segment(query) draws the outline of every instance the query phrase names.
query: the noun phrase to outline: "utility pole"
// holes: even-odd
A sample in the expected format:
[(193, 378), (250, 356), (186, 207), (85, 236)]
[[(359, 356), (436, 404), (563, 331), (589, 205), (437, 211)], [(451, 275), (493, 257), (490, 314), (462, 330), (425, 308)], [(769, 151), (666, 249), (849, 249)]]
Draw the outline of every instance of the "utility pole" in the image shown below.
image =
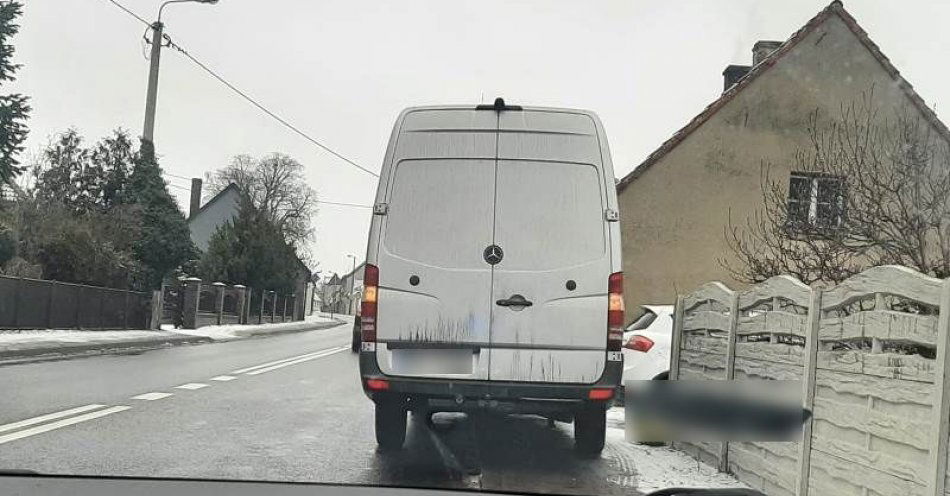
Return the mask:
[(160, 21), (156, 21), (151, 25), (152, 29), (152, 34), (150, 64), (143, 136), (144, 141), (153, 142), (153, 141), (158, 85), (161, 49), (162, 47), (163, 25)]
[(152, 36), (151, 40), (150, 61), (144, 126), (143, 133), (143, 141), (148, 141), (154, 145), (154, 129), (157, 100), (160, 60), (163, 36), (162, 12), (167, 5), (175, 3), (189, 3), (216, 4), (219, 0), (166, 0), (159, 8), (157, 20), (151, 24)]

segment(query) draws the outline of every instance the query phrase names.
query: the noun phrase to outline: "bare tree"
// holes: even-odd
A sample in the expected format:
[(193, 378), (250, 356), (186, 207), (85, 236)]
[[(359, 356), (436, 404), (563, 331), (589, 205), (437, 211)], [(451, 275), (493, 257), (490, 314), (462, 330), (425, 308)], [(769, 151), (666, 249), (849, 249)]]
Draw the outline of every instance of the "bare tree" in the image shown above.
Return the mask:
[(216, 194), (232, 183), (236, 185), (253, 207), (257, 210), (281, 232), (287, 242), (299, 248), (305, 248), (306, 242), (310, 240), (313, 234), (312, 219), (316, 212), (317, 196), (315, 190), (306, 182), (303, 165), (288, 155), (278, 153), (274, 153), (260, 159), (256, 159), (248, 155), (239, 155), (233, 158), (230, 165), (205, 175), (211, 193)]
[(950, 149), (946, 135), (923, 118), (900, 112), (886, 119), (878, 115), (871, 90), (858, 102), (842, 107), (837, 118), (825, 123), (816, 110), (808, 120), (809, 146), (796, 151), (793, 161), (793, 171), (802, 171), (796, 178), (770, 178), (771, 164), (764, 164), (761, 185), (764, 206), (739, 225), (730, 222), (726, 235), (737, 263), (724, 259), (719, 260), (739, 281), (758, 282), (778, 274), (790, 274), (809, 284), (820, 282), (838, 282), (870, 266), (885, 264), (900, 264), (937, 277), (950, 277)]

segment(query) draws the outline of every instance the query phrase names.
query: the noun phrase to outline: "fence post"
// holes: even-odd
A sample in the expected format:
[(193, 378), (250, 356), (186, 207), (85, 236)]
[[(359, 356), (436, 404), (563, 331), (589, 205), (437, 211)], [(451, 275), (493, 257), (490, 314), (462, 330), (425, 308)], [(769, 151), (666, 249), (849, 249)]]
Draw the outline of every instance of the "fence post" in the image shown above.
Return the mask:
[(56, 282), (54, 281), (49, 281), (48, 287), (49, 287), (47, 307), (47, 317), (46, 328), (51, 330), (52, 326), (53, 305), (54, 299), (54, 293)]
[(123, 324), (123, 329), (129, 329), (129, 314), (130, 292), (128, 291), (124, 291), (124, 301)]
[(19, 329), (19, 304), (20, 296), (23, 292), (22, 285), (23, 278), (19, 276), (16, 280), (14, 290), (13, 318), (12, 320), (14, 328)]
[(83, 285), (76, 285), (76, 298), (75, 321), (75, 327), (81, 330), (83, 327), (83, 323), (81, 319), (82, 315), (81, 310), (83, 307), (82, 303), (83, 291)]
[(950, 279), (944, 279), (940, 301), (936, 345), (936, 356), (934, 374), (932, 417), (931, 423), (932, 433), (930, 437), (929, 465), (930, 469), (927, 494), (933, 496), (944, 496), (947, 459), (948, 435), (950, 435), (950, 394), (946, 391), (950, 383), (950, 361), (947, 357), (950, 346)]
[(247, 288), (247, 294), (245, 298), (245, 307), (242, 311), (244, 316), (244, 324), (250, 324), (250, 315), (253, 292), (252, 288)]
[(271, 322), (271, 323), (275, 323), (275, 319), (277, 304), (277, 300), (276, 291), (271, 291), (272, 297)]
[(99, 326), (100, 330), (105, 330), (105, 319), (104, 312), (105, 300), (105, 296), (106, 292), (102, 290), (98, 290), (99, 298), (99, 309), (98, 313), (99, 317)]
[(197, 318), (201, 286), (201, 280), (195, 277), (191, 277), (184, 280), (182, 284), (182, 290), (184, 294), (182, 306), (181, 310), (182, 314), (182, 327), (185, 329), (197, 329)]
[(258, 324), (262, 324), (263, 322), (264, 313), (266, 296), (267, 296), (267, 290), (261, 289), (261, 297), (259, 313), (258, 318)]
[(164, 284), (161, 289), (152, 291), (151, 310), (149, 328), (153, 330), (161, 330), (161, 320), (163, 315), (164, 303)]
[(288, 301), (289, 299), (294, 297), (293, 293), (292, 295), (286, 295), (284, 299), (284, 302), (282, 316), (282, 322), (286, 322), (287, 320), (287, 315)]
[[(725, 380), (730, 381), (734, 380), (734, 370), (736, 354), (738, 317), (739, 307), (739, 292), (733, 292), (730, 304), (730, 316), (729, 329), (727, 339), (727, 344), (725, 368), (726, 375)], [(728, 472), (728, 454), (729, 442), (723, 440), (720, 444), (719, 463), (719, 470), (723, 472)]]
[(235, 305), (235, 312), (238, 317), (238, 324), (245, 324), (246, 322), (245, 318), (246, 296), (246, 286), (238, 284), (238, 285), (233, 286), (237, 293)]
[(673, 329), (671, 337), (671, 361), (669, 377), (670, 380), (677, 380), (679, 374), (681, 348), (682, 344), (683, 323), (684, 315), (684, 297), (681, 295), (677, 295), (674, 311), (674, 318)]
[[(807, 336), (805, 344), (804, 362), (803, 401), (805, 408), (813, 412), (817, 369), (817, 355), (819, 347), (819, 331), (821, 318), (822, 300), (822, 289), (812, 289), (807, 316)], [(814, 421), (814, 415), (803, 425), (799, 456), (799, 471), (797, 485), (796, 496), (807, 496), (808, 491), (812, 437), (812, 432)]]
[(215, 303), (214, 308), (216, 316), (215, 317), (215, 321), (217, 325), (221, 325), (222, 321), (224, 299), (225, 295), (225, 284), (221, 281), (212, 283), (214, 290)]

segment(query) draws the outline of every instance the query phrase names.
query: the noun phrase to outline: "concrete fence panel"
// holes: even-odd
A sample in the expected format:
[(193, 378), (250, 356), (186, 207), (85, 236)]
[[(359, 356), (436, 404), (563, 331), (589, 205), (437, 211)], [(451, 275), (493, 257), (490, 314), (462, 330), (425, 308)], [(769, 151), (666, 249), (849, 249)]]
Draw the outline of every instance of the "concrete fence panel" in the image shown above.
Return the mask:
[[(728, 370), (730, 361), (734, 356), (731, 351), (734, 347), (730, 345), (730, 331), (733, 327), (737, 295), (723, 284), (714, 281), (681, 298), (677, 310), (680, 323), (675, 329), (674, 336), (680, 350), (676, 354), (675, 378), (682, 380), (727, 380), (732, 378)], [(676, 443), (676, 447), (711, 465), (724, 468), (726, 463), (725, 443), (706, 442)]]
[(737, 293), (719, 283), (708, 283), (690, 294), (678, 296), (675, 310), (671, 374), (673, 380), (802, 380), (802, 404), (814, 413), (799, 442), (775, 443), (678, 443), (674, 446), (733, 475), (770, 495), (795, 496), (816, 495), (949, 495), (947, 446), (950, 442), (950, 365), (946, 355), (950, 346), (950, 282), (932, 278), (901, 266), (873, 267), (827, 290), (813, 290), (789, 276), (775, 277)]
[[(734, 380), (803, 380), (805, 343), (807, 333), (807, 314), (811, 291), (809, 287), (789, 276), (777, 276), (740, 292), (738, 296), (738, 319), (736, 327), (736, 346), (733, 376)], [(800, 442), (742, 442), (728, 444), (727, 459), (728, 470), (755, 488), (774, 496), (793, 496), (799, 472), (798, 462)]]

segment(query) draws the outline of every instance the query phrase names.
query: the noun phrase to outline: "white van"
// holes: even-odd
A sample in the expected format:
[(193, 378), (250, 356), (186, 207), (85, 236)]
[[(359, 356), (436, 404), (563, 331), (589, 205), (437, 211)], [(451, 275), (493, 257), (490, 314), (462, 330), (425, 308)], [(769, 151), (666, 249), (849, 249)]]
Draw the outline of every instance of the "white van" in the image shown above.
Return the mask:
[(493, 410), (505, 413), (530, 413), (575, 423), (575, 446), (583, 454), (599, 454), (604, 444), (605, 412), (621, 379), (623, 316), (620, 237), (614, 175), (603, 127), (594, 113), (578, 110), (510, 106), (499, 98), (494, 105), (421, 107), (404, 110), (397, 119), (381, 172), (368, 244), (362, 305), (360, 369), (364, 391), (376, 404), (376, 439), (382, 448), (401, 448), (406, 434), (406, 412)]

